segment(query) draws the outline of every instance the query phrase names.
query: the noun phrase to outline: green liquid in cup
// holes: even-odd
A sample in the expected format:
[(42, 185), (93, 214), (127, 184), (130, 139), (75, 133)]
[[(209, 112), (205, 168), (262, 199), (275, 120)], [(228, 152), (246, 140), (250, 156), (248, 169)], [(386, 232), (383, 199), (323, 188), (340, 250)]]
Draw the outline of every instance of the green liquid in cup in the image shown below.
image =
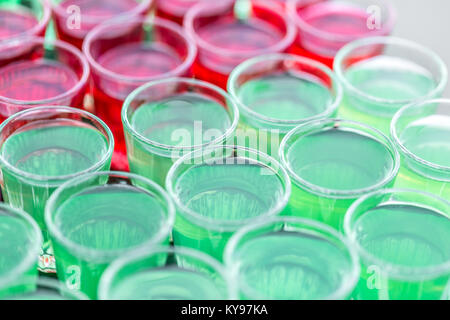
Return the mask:
[(436, 82), (430, 72), (421, 66), (410, 61), (394, 57), (386, 56), (378, 56), (355, 64), (347, 70), (345, 76), (352, 86), (374, 99), (391, 100), (395, 104), (389, 105), (382, 102), (378, 103), (375, 101), (360, 100), (353, 97), (353, 93), (348, 92), (342, 104), (339, 108), (339, 117), (345, 119), (352, 120), (368, 124), (380, 130), (386, 134), (389, 134), (390, 122), (394, 114), (403, 106), (413, 101), (429, 94), (432, 90), (436, 88)]
[[(210, 222), (199, 221), (182, 212), (177, 214), (173, 236), (175, 245), (194, 248), (207, 253), (221, 261), (225, 244), (232, 235), (233, 230), (221, 230), (221, 224), (228, 222), (235, 222), (236, 229), (246, 224), (237, 222), (262, 216), (275, 207), (285, 192), (280, 178), (269, 169), (258, 164), (249, 163), (249, 159), (238, 159), (233, 159), (236, 164), (227, 164), (199, 165), (191, 167), (178, 178), (174, 188), (182, 204), (203, 218), (207, 218)], [(248, 164), (237, 164), (239, 160)]]
[(352, 196), (352, 192), (371, 187), (383, 181), (392, 171), (394, 167), (394, 159), (392, 154), (384, 144), (370, 137), (350, 130), (336, 129), (329, 129), (302, 137), (293, 143), (287, 151), (286, 157), (291, 169), (297, 176), (316, 188), (334, 191), (347, 192), (351, 195), (345, 198), (341, 197), (329, 196), (325, 193), (314, 192), (294, 181), (292, 187), (292, 194), (288, 206), (290, 215), (311, 218), (328, 224), (338, 229), (342, 229), (343, 218), (348, 208), (361, 194), (356, 194)]
[[(143, 137), (164, 146), (189, 147), (196, 145), (202, 145), (220, 137), (230, 126), (232, 121), (224, 106), (210, 98), (196, 93), (184, 93), (158, 102), (141, 105), (134, 113), (131, 120), (131, 126)], [(160, 185), (164, 185), (166, 175), (175, 160), (184, 154), (180, 151), (171, 151), (166, 148), (159, 149), (137, 141), (133, 140), (129, 132), (126, 132), (129, 162), (131, 171), (155, 181)]]
[[(58, 208), (53, 221), (63, 236), (77, 245), (87, 249), (97, 250), (95, 254), (86, 255), (81, 251), (68, 248), (56, 238), (52, 239), (57, 263), (58, 277), (71, 288), (81, 290), (92, 298), (96, 297), (99, 279), (105, 269), (112, 259), (118, 258), (122, 254), (126, 254), (126, 251), (114, 254), (112, 250), (124, 250), (133, 248), (151, 240), (159, 232), (166, 220), (164, 208), (157, 199), (142, 189), (127, 185), (107, 185), (103, 186), (93, 186), (74, 195), (67, 200)], [(160, 240), (168, 243), (168, 238)]]
[(133, 274), (123, 279), (119, 279), (117, 284), (110, 294), (110, 299), (117, 300), (218, 300), (222, 299), (223, 294), (215, 282), (211, 277), (201, 273), (172, 267), (160, 268), (150, 269)]
[[(403, 145), (412, 153), (416, 156), (433, 164), (449, 168), (450, 166), (450, 116), (438, 115), (437, 114), (411, 122), (402, 132), (399, 138)], [(406, 188), (426, 191), (440, 196), (445, 199), (450, 200), (450, 186), (449, 173), (446, 175), (433, 172), (425, 166), (421, 166), (404, 156), (402, 162), (402, 166), (395, 184), (395, 188)]]
[(281, 231), (265, 236), (258, 236), (243, 243), (236, 251), (234, 256), (239, 262), (239, 275), (240, 297), (244, 299), (261, 298), (289, 300), (312, 299), (323, 299), (332, 295), (347, 280), (341, 275), (351, 268), (350, 259), (336, 246), (318, 237), (313, 236), (297, 235), (293, 232)]
[[(98, 131), (87, 127), (80, 127), (78, 122), (73, 122), (69, 120), (59, 120), (53, 124), (45, 127), (33, 124), (34, 128), (24, 127), (6, 139), (1, 149), (2, 157), (10, 164), (23, 172), (20, 176), (5, 166), (2, 169), (4, 186), (2, 190), (5, 201), (14, 207), (22, 209), (32, 215), (43, 231), (44, 239), (44, 252), (39, 264), (40, 269), (44, 271), (55, 269), (51, 259), (47, 260), (52, 254), (48, 239), (43, 217), (46, 201), (53, 191), (64, 181), (56, 180), (61, 176), (71, 175), (88, 169), (100, 161), (107, 151), (108, 143), (104, 135)], [(48, 178), (43, 180), (36, 180), (31, 177), (24, 177), (25, 173)], [(99, 168), (99, 170), (104, 169), (110, 164), (105, 164), (105, 168)], [(50, 262), (45, 265), (44, 260)]]
[[(272, 119), (274, 121), (298, 121), (319, 115), (326, 111), (329, 106), (332, 102), (332, 97), (328, 88), (322, 83), (311, 75), (299, 72), (283, 73), (276, 75), (267, 76), (246, 82), (239, 90), (238, 94), (241, 103), (254, 112), (264, 117)], [(250, 137), (252, 136), (252, 131), (258, 135), (260, 130), (266, 130), (267, 138), (260, 138), (256, 147), (250, 142), (238, 143), (243, 146), (256, 148), (273, 156), (277, 157), (279, 144), (286, 133), (297, 124), (286, 124), (279, 126), (274, 126), (258, 123), (258, 119), (241, 111), (241, 118), (239, 129), (243, 130), (243, 134)], [(270, 131), (274, 129), (280, 130), (278, 137)]]
[[(398, 267), (417, 268), (431, 267), (450, 262), (450, 219), (428, 208), (405, 204), (397, 203), (382, 205), (366, 212), (358, 220), (353, 228), (356, 240), (366, 252), (380, 260), (380, 264), (373, 263), (362, 257), (362, 275), (356, 291), (356, 297), (360, 299), (440, 299), (450, 278), (450, 269), (433, 276), (425, 273), (426, 278), (422, 280), (414, 279), (411, 274), (405, 272), (395, 275), (391, 272), (387, 272), (385, 264), (390, 264)], [(424, 277), (423, 273), (418, 273), (418, 277)]]

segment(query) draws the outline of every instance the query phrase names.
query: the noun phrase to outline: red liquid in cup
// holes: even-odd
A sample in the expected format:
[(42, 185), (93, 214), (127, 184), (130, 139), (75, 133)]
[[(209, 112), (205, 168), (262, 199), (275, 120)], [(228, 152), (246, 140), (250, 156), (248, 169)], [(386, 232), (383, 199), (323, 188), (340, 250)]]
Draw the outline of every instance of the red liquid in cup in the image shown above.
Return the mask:
[(0, 40), (7, 39), (17, 35), (19, 35), (31, 29), (37, 25), (38, 21), (34, 14), (30, 12), (25, 8), (21, 8), (20, 10), (10, 11), (11, 10), (0, 9)]
[(157, 11), (156, 13), (159, 17), (170, 20), (182, 25), (183, 23), (184, 16), (189, 9), (196, 4), (202, 1), (209, 1), (207, 0), (157, 0)]
[[(135, 0), (64, 0), (59, 5), (61, 10), (63, 10), (66, 14), (61, 16), (55, 9), (55, 13), (54, 17), (59, 38), (76, 46), (81, 49), (83, 41), (87, 33), (98, 24), (114, 17), (134, 9), (139, 5), (139, 2)], [(80, 28), (78, 29), (74, 28), (68, 21), (70, 13), (66, 13), (71, 6), (76, 6), (80, 8), (81, 20)]]
[[(78, 82), (78, 78), (75, 72), (61, 62), (43, 59), (38, 60), (21, 61), (7, 65), (7, 66), (0, 68), (0, 96), (11, 99), (27, 102), (31, 102), (54, 98), (65, 93), (74, 87)], [(24, 107), (12, 104), (6, 103), (0, 101), (0, 121), (4, 120), (9, 116), (24, 109)], [(83, 98), (84, 92), (81, 92), (72, 98), (72, 106), (81, 106)]]
[[(148, 44), (140, 43), (131, 43), (119, 46), (107, 51), (98, 59), (98, 63), (108, 70), (121, 75), (131, 77), (148, 77), (157, 76), (169, 72), (179, 66), (182, 62), (178, 54), (169, 47), (159, 43)], [(95, 84), (93, 93), (95, 102), (96, 114), (107, 123), (114, 135), (115, 141), (115, 150), (112, 163), (112, 168), (116, 170), (128, 170), (128, 164), (122, 123), (121, 120), (121, 111), (125, 98), (131, 93), (129, 87), (116, 83), (99, 79), (95, 79)]]
[[(325, 1), (302, 8), (298, 8), (297, 13), (305, 22), (314, 28), (333, 35), (340, 36), (347, 36), (351, 40), (367, 36), (371, 36), (371, 32), (379, 30), (369, 30), (367, 23), (369, 16), (364, 8), (352, 7)], [(293, 53), (313, 59), (332, 67), (335, 54), (346, 43), (342, 41), (333, 41), (308, 34), (307, 32), (300, 32), (297, 40), (292, 49)]]
[[(231, 50), (235, 52), (249, 53), (271, 47), (276, 44), (283, 38), (282, 34), (268, 23), (260, 19), (252, 18), (245, 22), (241, 22), (232, 17), (220, 19), (204, 28), (198, 32), (198, 36), (210, 44), (221, 49)], [(232, 58), (228, 59), (224, 56), (209, 54), (200, 54), (194, 66), (194, 73), (197, 78), (203, 80), (213, 83), (223, 88), (226, 88), (228, 77), (231, 72), (240, 61), (234, 62)]]

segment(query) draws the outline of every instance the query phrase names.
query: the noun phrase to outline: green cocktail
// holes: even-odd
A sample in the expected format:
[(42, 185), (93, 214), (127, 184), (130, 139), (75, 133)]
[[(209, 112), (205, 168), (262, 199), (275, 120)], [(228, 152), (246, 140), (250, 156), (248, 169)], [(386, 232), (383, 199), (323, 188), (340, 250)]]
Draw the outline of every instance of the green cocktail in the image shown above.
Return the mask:
[(82, 173), (108, 169), (114, 144), (111, 132), (102, 121), (93, 115), (78, 109), (66, 107), (37, 107), (18, 113), (4, 121), (0, 127), (0, 165), (3, 177), (2, 191), (5, 201), (13, 207), (22, 209), (28, 213), (36, 220), (44, 235), (44, 243), (39, 262), (39, 269), (44, 272), (55, 272), (54, 260), (49, 242), (43, 215), (46, 202), (48, 198), (57, 187), (66, 181)]
[(37, 276), (37, 264), (39, 252), (42, 244), (42, 238), (40, 229), (34, 220), (27, 214), (20, 210), (11, 208), (4, 204), (0, 204), (0, 297), (17, 292), (16, 283), (27, 277), (35, 279)]
[(132, 255), (122, 257), (114, 262), (105, 272), (101, 280), (99, 288), (99, 298), (105, 300), (223, 300), (229, 297), (227, 276), (223, 268), (218, 262), (207, 255), (191, 249), (176, 247), (177, 248), (161, 247), (151, 250), (143, 250)]
[[(425, 99), (432, 99), (440, 96), (447, 83), (448, 77), (447, 68), (442, 60), (432, 51), (418, 44), (407, 40), (391, 37), (375, 37), (357, 40), (345, 46), (337, 53), (334, 64), (334, 69), (344, 88), (344, 98), (338, 112), (340, 118), (362, 122), (380, 130), (385, 134), (389, 135), (390, 122), (395, 113), (402, 107), (408, 104)], [(364, 55), (368, 58), (361, 59)]]
[(150, 248), (154, 245), (169, 242), (169, 237), (175, 214), (173, 205), (163, 189), (151, 181), (137, 175), (118, 172), (99, 172), (85, 175), (70, 181), (58, 188), (48, 201), (45, 217), (55, 253), (58, 276), (69, 288), (82, 291), (93, 299), (97, 297), (97, 286), (101, 275), (107, 266), (115, 259), (129, 253), (133, 250), (142, 247)]
[(356, 251), (343, 236), (328, 226), (311, 220), (285, 217), (276, 217), (265, 222), (247, 226), (236, 232), (227, 245), (225, 256), (226, 265), (232, 277), (233, 299), (266, 299), (297, 300), (339, 299), (348, 298), (358, 280), (359, 274), (359, 263)]
[(359, 197), (372, 191), (388, 187), (393, 184), (399, 168), (399, 156), (393, 145), (387, 137), (377, 130), (362, 124), (350, 121), (329, 119), (324, 119), (311, 122), (300, 126), (290, 132), (283, 141), (280, 148), (280, 156), (282, 164), (287, 170), (293, 183), (291, 196), (286, 213), (290, 215), (304, 217), (323, 222), (341, 230), (345, 213), (350, 205)]
[(430, 100), (403, 107), (394, 117), (391, 126), (391, 133), (393, 140), (401, 154), (402, 160), (400, 171), (395, 183), (395, 188), (407, 188), (425, 191), (435, 194), (449, 201), (450, 199), (450, 100), (440, 99)]
[(177, 207), (177, 213), (173, 236), (175, 246), (191, 247), (207, 253), (219, 260), (222, 260), (224, 247), (233, 233), (242, 226), (278, 214), (284, 209), (290, 194), (290, 182), (286, 172), (275, 159), (257, 151), (240, 147), (225, 146), (197, 151), (180, 158), (170, 170), (167, 177), (166, 186)]
[(269, 54), (250, 59), (241, 64), (231, 73), (228, 83), (228, 91), (237, 102), (240, 113), (240, 120), (237, 132), (237, 144), (259, 150), (277, 158), (279, 145), (286, 133), (298, 125), (315, 119), (331, 117), (335, 114), (342, 97), (342, 89), (334, 74), (328, 67), (312, 60), (288, 54)]
[(345, 231), (347, 235), (356, 246), (361, 257), (362, 268), (361, 277), (354, 294), (355, 299), (378, 299), (407, 300), (420, 299), (433, 300), (442, 298), (445, 293), (445, 289), (450, 277), (450, 203), (431, 194), (401, 189), (390, 189), (376, 192), (362, 197), (350, 207), (345, 218)]
[(225, 91), (208, 83), (191, 79), (179, 78), (173, 78), (164, 80), (152, 82), (141, 87), (134, 91), (127, 99), (122, 110), (122, 121), (124, 126), (127, 145), (127, 152), (131, 171), (163, 185), (168, 171), (175, 161), (183, 155), (197, 149), (208, 145), (222, 144), (232, 140), (239, 116), (237, 108), (232, 100)]

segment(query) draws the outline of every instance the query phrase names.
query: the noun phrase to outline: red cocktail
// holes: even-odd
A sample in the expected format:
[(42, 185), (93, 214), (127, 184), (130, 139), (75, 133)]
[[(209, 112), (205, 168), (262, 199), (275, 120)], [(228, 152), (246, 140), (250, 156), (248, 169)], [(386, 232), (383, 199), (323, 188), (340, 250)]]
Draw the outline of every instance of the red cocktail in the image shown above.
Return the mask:
[(71, 45), (60, 41), (47, 41), (43, 38), (35, 37), (26, 37), (15, 40), (10, 40), (0, 43), (0, 122), (17, 112), (32, 107), (46, 105), (60, 105), (76, 107), (82, 106), (89, 75), (89, 66), (87, 61), (80, 51)]
[(198, 4), (189, 10), (184, 21), (184, 26), (191, 37), (195, 40), (199, 50), (199, 54), (194, 66), (194, 73), (197, 78), (213, 83), (225, 88), (229, 73), (239, 64), (245, 60), (261, 54), (283, 52), (291, 46), (295, 37), (295, 28), (276, 2), (269, 0), (251, 0), (247, 1), (235, 0), (213, 6), (206, 2)]
[(20, 1), (0, 0), (0, 41), (13, 38), (27, 35), (30, 36), (43, 36), (51, 15), (51, 11), (49, 6), (44, 0), (28, 1)]
[(196, 48), (194, 43), (190, 41), (180, 26), (172, 22), (156, 18), (148, 20), (136, 17), (132, 19), (115, 20), (97, 27), (87, 35), (83, 48), (92, 68), (93, 94), (96, 114), (100, 116), (113, 131), (116, 143), (112, 166), (118, 170), (128, 170), (128, 165), (121, 116), (121, 111), (124, 100), (135, 89), (149, 81), (176, 76), (191, 76), (191, 68), (196, 55)]
[(389, 35), (394, 25), (395, 15), (394, 11), (387, 1), (381, 0), (353, 0), (349, 1), (327, 0), (289, 0), (287, 7), (287, 12), (298, 28), (298, 37), (292, 49), (292, 53), (314, 59), (332, 67), (333, 63), (334, 57), (338, 50), (346, 44), (354, 40), (365, 37)]
[(154, 0), (52, 0), (55, 23), (58, 35), (61, 39), (74, 45), (81, 49), (84, 38), (88, 32), (101, 23), (109, 19), (124, 16), (145, 16), (152, 9)]

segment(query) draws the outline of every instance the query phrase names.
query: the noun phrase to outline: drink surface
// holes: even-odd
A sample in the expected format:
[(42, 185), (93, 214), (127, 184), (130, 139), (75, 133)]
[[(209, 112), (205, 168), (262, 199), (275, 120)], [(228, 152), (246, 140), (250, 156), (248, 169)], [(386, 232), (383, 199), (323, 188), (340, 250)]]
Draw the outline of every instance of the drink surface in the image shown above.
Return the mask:
[(246, 82), (239, 90), (239, 96), (240, 100), (246, 107), (263, 116), (279, 120), (299, 120), (315, 116), (325, 111), (328, 107), (332, 100), (330, 90), (317, 79), (305, 73), (293, 71), (279, 74), (266, 76)]
[[(107, 141), (103, 134), (98, 131), (88, 127), (79, 126), (79, 122), (74, 122), (71, 120), (59, 120), (52, 121), (50, 126), (44, 121), (33, 128), (24, 127), (18, 132), (7, 138), (1, 150), (3, 157), (12, 165), (24, 172), (36, 175), (50, 177), (55, 177), (68, 175), (83, 171), (95, 165), (105, 154), (108, 146)], [(19, 179), (17, 182), (19, 187)]]
[[(227, 50), (232, 52), (249, 53), (256, 52), (263, 49), (267, 49), (280, 41), (283, 37), (280, 31), (276, 29), (270, 24), (260, 19), (252, 17), (245, 21), (241, 21), (237, 20), (233, 17), (227, 17), (219, 19), (213, 23), (209, 24), (198, 30), (198, 36), (211, 45), (222, 50)], [(239, 62), (228, 61), (229, 58), (223, 56), (210, 54), (206, 55), (200, 54), (200, 61), (202, 65), (216, 72), (224, 74), (228, 74)]]
[(450, 116), (440, 115), (434, 115), (411, 122), (402, 132), (400, 138), (403, 144), (410, 152), (419, 157), (434, 164), (447, 167), (450, 167), (450, 140), (447, 138), (450, 137)]
[[(192, 146), (207, 143), (213, 140), (206, 134), (207, 130), (211, 130), (213, 138), (218, 138), (217, 133), (221, 136), (231, 125), (230, 117), (223, 106), (209, 97), (195, 93), (183, 93), (155, 102), (148, 103), (140, 106), (134, 113), (131, 120), (132, 127), (141, 135), (150, 140), (161, 144), (173, 146)], [(201, 132), (195, 132), (197, 128)]]
[(32, 61), (22, 61), (8, 65), (0, 69), (0, 95), (7, 98), (25, 101), (37, 101), (56, 97), (67, 92), (75, 86), (79, 80), (75, 72), (61, 62), (44, 59)]
[(252, 163), (247, 159), (232, 159), (248, 164), (231, 164), (198, 165), (189, 169), (181, 175), (176, 183), (175, 190), (183, 204), (190, 209), (202, 216), (220, 221), (242, 220), (263, 215), (276, 206), (283, 193), (283, 186), (279, 177), (269, 169), (260, 165)]
[[(164, 209), (158, 200), (149, 193), (140, 188), (127, 185), (106, 185), (90, 187), (73, 195), (58, 208), (55, 217), (55, 223), (64, 237), (79, 245), (93, 249), (107, 250), (126, 249), (140, 244), (149, 240), (157, 234), (165, 222), (165, 216)], [(61, 255), (60, 259), (65, 259)]]
[(398, 203), (384, 204), (368, 211), (360, 217), (353, 228), (357, 240), (362, 248), (385, 263), (412, 268), (419, 267), (435, 266), (450, 261), (450, 219), (429, 208)]
[(28, 9), (24, 7), (20, 6), (11, 7), (10, 9), (2, 8), (0, 5), (0, 40), (9, 38), (13, 36), (18, 35), (27, 31), (34, 27), (38, 24), (38, 21), (34, 14)]
[(112, 292), (110, 298), (120, 300), (126, 300), (130, 299), (137, 300), (213, 300), (222, 299), (223, 295), (219, 289), (213, 279), (202, 273), (170, 267), (150, 269), (129, 276), (122, 280)]
[(308, 236), (287, 231), (282, 231), (264, 235), (258, 236), (243, 243), (236, 251), (234, 256), (239, 265), (239, 280), (241, 298), (292, 299), (323, 299), (334, 293), (345, 280), (346, 273), (350, 270), (350, 260), (338, 247), (320, 237), (312, 234)]
[(350, 191), (370, 187), (382, 181), (392, 172), (394, 165), (393, 156), (384, 144), (362, 134), (348, 130), (336, 129), (331, 129), (310, 134), (296, 140), (289, 149), (286, 156), (292, 170), (302, 179), (312, 185), (323, 188), (340, 191)]

